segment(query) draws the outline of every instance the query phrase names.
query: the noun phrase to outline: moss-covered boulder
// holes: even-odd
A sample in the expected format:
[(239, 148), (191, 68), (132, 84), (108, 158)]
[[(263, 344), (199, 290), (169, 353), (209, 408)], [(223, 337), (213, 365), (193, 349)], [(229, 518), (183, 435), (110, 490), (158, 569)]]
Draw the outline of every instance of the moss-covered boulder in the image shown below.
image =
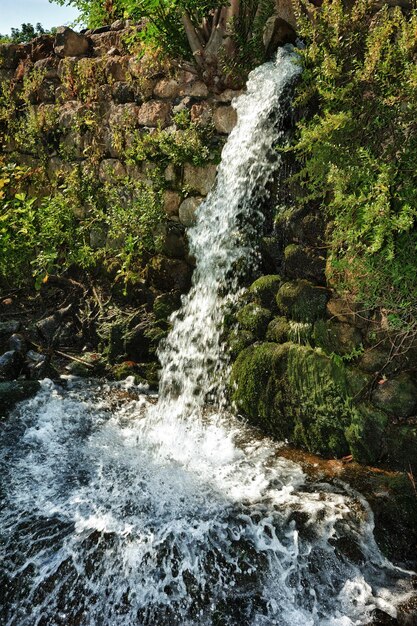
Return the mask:
[(5, 417), (14, 407), (20, 401), (30, 398), (38, 392), (40, 388), (40, 383), (37, 381), (31, 381), (23, 380), (21, 381), (14, 381), (0, 382), (0, 419)]
[(239, 324), (240, 328), (251, 332), (260, 339), (264, 337), (266, 332), (269, 321), (271, 320), (272, 314), (269, 310), (254, 303), (250, 303), (245, 306), (237, 313), (236, 317)]
[(251, 421), (279, 439), (286, 438), (310, 451), (329, 456), (341, 456), (348, 453), (349, 449), (344, 430), (351, 424), (354, 410), (349, 397), (344, 367), (321, 353), (308, 347), (287, 343), (279, 345), (272, 343), (263, 343), (249, 347), (240, 354), (233, 367), (231, 380), (233, 392), (232, 397), (238, 409), (244, 413)]
[(353, 408), (348, 391), (345, 370), (343, 366), (319, 352), (307, 346), (297, 346), (293, 345), (289, 353), (286, 377), (288, 410), (295, 416), (295, 427), (292, 440), (312, 452), (319, 453), (325, 456), (338, 457), (348, 454), (349, 448), (345, 435), (345, 430), (352, 420)]
[(291, 278), (303, 278), (313, 280), (321, 283), (325, 282), (325, 259), (316, 254), (312, 249), (301, 245), (293, 243), (285, 247), (284, 254), (284, 260), (285, 274)]
[(168, 320), (172, 313), (178, 309), (181, 305), (181, 295), (179, 291), (173, 291), (161, 295), (156, 298), (153, 305), (153, 311), (156, 320)]
[(391, 424), (386, 436), (386, 446), (383, 459), (386, 464), (390, 467), (401, 471), (410, 472), (417, 477), (417, 424)]
[(259, 304), (259, 305), (268, 309), (273, 309), (276, 305), (276, 295), (282, 283), (282, 278), (278, 275), (266, 275), (257, 279), (249, 288), (249, 292), (255, 302)]
[(362, 337), (361, 333), (357, 328), (346, 323), (341, 323), (332, 321), (318, 320), (314, 325), (313, 338), (315, 345), (322, 348), (329, 354), (333, 353), (344, 356), (349, 355), (353, 358), (361, 355), (363, 351), (362, 344)]
[(414, 377), (407, 372), (403, 372), (399, 376), (385, 381), (381, 381), (376, 387), (372, 395), (372, 401), (376, 406), (384, 411), (394, 418), (407, 418), (417, 414), (417, 383)]
[(240, 353), (233, 367), (231, 377), (232, 399), (238, 410), (243, 412), (255, 425), (272, 434), (279, 439), (289, 438), (295, 426), (291, 417), (287, 418), (284, 408), (284, 397), (281, 382), (287, 369), (287, 362), (290, 344), (263, 343), (250, 346)]
[(129, 377), (133, 376), (136, 385), (142, 384), (146, 384), (146, 379), (144, 375), (143, 369), (139, 367), (137, 363), (130, 361), (125, 361), (115, 365), (111, 369), (111, 374), (114, 379), (118, 381), (122, 381)]
[(276, 302), (280, 313), (296, 321), (305, 322), (313, 322), (320, 318), (325, 316), (328, 294), (327, 290), (316, 286), (304, 279), (284, 283), (280, 288), (276, 297)]
[(245, 330), (233, 329), (229, 334), (226, 342), (228, 349), (229, 354), (232, 359), (236, 359), (240, 352), (252, 344), (256, 341), (256, 336), (250, 331)]
[(346, 438), (348, 442), (352, 456), (358, 462), (371, 465), (379, 462), (384, 456), (386, 445), (386, 432), (388, 424), (388, 417), (384, 412), (377, 409), (369, 403), (361, 403), (354, 409), (352, 422), (345, 431)]
[(362, 397), (366, 395), (369, 390), (370, 389), (374, 379), (372, 375), (368, 374), (357, 368), (349, 366), (345, 369), (346, 374), (348, 390), (353, 399), (359, 401)]
[(266, 336), (267, 341), (279, 343), (284, 343), (289, 340), (290, 332), (291, 331), (289, 322), (286, 318), (282, 316), (278, 316), (273, 319), (268, 325)]

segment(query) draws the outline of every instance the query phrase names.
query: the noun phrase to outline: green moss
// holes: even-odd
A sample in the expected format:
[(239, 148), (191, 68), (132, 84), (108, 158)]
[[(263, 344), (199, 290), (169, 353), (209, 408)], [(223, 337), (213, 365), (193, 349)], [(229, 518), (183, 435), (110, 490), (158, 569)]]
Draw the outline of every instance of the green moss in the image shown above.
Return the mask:
[(383, 453), (386, 437), (386, 431), (388, 423), (388, 419), (385, 413), (377, 409), (369, 403), (363, 403), (354, 408), (352, 423), (347, 428), (345, 432), (346, 438), (349, 444), (351, 453), (356, 461), (367, 464), (374, 464), (381, 460)]
[(347, 454), (349, 450), (344, 431), (352, 419), (353, 411), (348, 394), (344, 367), (336, 363), (324, 355), (308, 347), (292, 345), (289, 354), (286, 379), (287, 389), (288, 409), (292, 411), (296, 423), (293, 435), (293, 441), (311, 451), (325, 455), (338, 457)]
[(125, 380), (128, 376), (133, 376), (136, 384), (141, 384), (146, 383), (146, 380), (142, 374), (142, 370), (138, 366), (136, 363), (129, 361), (125, 361), (121, 363), (114, 365), (111, 370), (111, 374), (116, 381)]
[(353, 411), (347, 391), (344, 368), (325, 356), (310, 348), (289, 343), (279, 345), (271, 343), (262, 343), (248, 348), (241, 353), (233, 367), (231, 380), (233, 389), (232, 397), (237, 407), (255, 423), (279, 439), (286, 438), (310, 451), (328, 456), (340, 456), (347, 454), (349, 450), (344, 431), (352, 421)]
[(315, 286), (307, 280), (302, 279), (285, 283), (279, 290), (276, 297), (277, 306), (280, 312), (287, 317), (300, 322), (312, 322), (325, 315), (328, 296), (326, 290)]
[(285, 317), (280, 316), (275, 318), (269, 323), (266, 335), (266, 340), (278, 343), (285, 343), (289, 338), (290, 329), (290, 325), (288, 321)]
[(240, 353), (233, 367), (231, 377), (232, 399), (238, 410), (243, 412), (256, 425), (280, 439), (284, 439), (290, 436), (293, 429), (293, 423), (290, 417), (288, 420), (284, 412), (281, 380), (286, 372), (289, 344), (278, 345), (274, 343), (264, 343), (248, 347)]
[(297, 322), (293, 320), (289, 320), (289, 325), (288, 340), (294, 343), (302, 345), (311, 345), (313, 326), (311, 323), (305, 322)]
[(232, 359), (236, 359), (239, 353), (256, 341), (255, 335), (250, 331), (243, 330), (233, 329), (230, 333), (226, 342), (228, 347), (229, 353)]
[(267, 309), (261, 307), (255, 303), (250, 303), (245, 306), (237, 313), (236, 317), (241, 328), (250, 331), (259, 338), (262, 338), (265, 334), (269, 322), (272, 316), (271, 312)]
[(285, 272), (289, 277), (298, 278), (311, 278), (322, 282), (324, 277), (324, 270), (325, 268), (324, 259), (314, 254), (312, 250), (298, 244), (291, 244), (285, 247), (284, 254)]
[(178, 291), (166, 293), (161, 295), (156, 298), (153, 305), (153, 312), (155, 316), (156, 320), (167, 320), (173, 312), (179, 308), (181, 304), (181, 297)]
[(275, 298), (276, 300), (276, 295), (282, 283), (282, 278), (278, 275), (267, 275), (259, 278), (250, 286), (249, 291), (253, 297), (254, 301), (263, 307), (270, 309), (274, 308), (276, 305)]
[(392, 424), (387, 434), (387, 444), (384, 459), (389, 466), (406, 472), (410, 472), (417, 477), (417, 425), (408, 424)]
[(357, 399), (364, 395), (370, 388), (370, 386), (374, 379), (372, 375), (366, 373), (356, 368), (350, 367), (346, 367), (346, 373), (348, 389), (350, 394), (352, 398)]
[(362, 344), (362, 336), (360, 331), (355, 327), (345, 323), (332, 321), (318, 320), (314, 325), (313, 338), (315, 345), (322, 348), (325, 352), (329, 354), (333, 353), (344, 356), (358, 354), (358, 356), (363, 353)]

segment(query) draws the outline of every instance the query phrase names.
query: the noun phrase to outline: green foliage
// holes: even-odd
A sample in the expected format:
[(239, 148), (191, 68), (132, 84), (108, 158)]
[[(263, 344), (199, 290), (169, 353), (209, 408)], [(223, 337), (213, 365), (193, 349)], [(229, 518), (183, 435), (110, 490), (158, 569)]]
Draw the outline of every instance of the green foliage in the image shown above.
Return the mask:
[(62, 6), (66, 5), (75, 7), (79, 12), (79, 17), (76, 22), (86, 25), (89, 28), (94, 28), (109, 24), (116, 19), (124, 17), (125, 12), (124, 5), (124, 0), (50, 0), (50, 2), (54, 2)]
[[(222, 73), (224, 78), (233, 79), (244, 79), (249, 71), (265, 59), (265, 51), (262, 39), (265, 23), (272, 14), (275, 6), (274, 0), (237, 0), (238, 11), (227, 12), (231, 3), (227, 0), (110, 0), (103, 2), (96, 0), (50, 0), (62, 5), (65, 4), (77, 7), (80, 12), (80, 20), (90, 28), (106, 24), (118, 17), (128, 17), (143, 24), (138, 37), (147, 48), (159, 48), (169, 57), (195, 64), (198, 69), (203, 71), (206, 79), (213, 78), (213, 72)], [(137, 38), (136, 34), (128, 36), (131, 44), (135, 43)]]
[[(112, 269), (120, 279), (127, 280), (134, 272), (139, 273), (144, 255), (154, 253), (158, 248), (159, 240), (155, 232), (158, 224), (163, 218), (161, 193), (149, 184), (126, 182), (123, 186), (101, 185), (94, 175), (85, 172), (81, 178), (76, 167), (66, 179), (65, 183), (51, 195), (38, 198), (31, 197), (25, 187), (34, 175), (34, 171), (14, 164), (5, 164), (3, 160), (0, 164), (0, 282), (6, 284), (21, 285), (33, 282), (39, 286), (48, 273), (62, 273), (72, 266), (88, 269), (100, 266)], [(99, 231), (103, 236), (98, 245), (91, 234)], [(80, 220), (80, 207), (85, 216)]]
[(390, 324), (398, 329), (408, 328), (417, 317), (417, 275), (415, 269), (417, 198), (417, 135), (416, 131), (417, 77), (415, 54), (417, 43), (417, 12), (415, 8), (405, 13), (400, 8), (384, 6), (377, 12), (371, 0), (360, 0), (346, 10), (340, 0), (325, 0), (321, 9), (307, 16), (301, 1), (299, 5), (300, 34), (307, 45), (300, 53), (304, 68), (303, 79), (298, 90), (298, 103), (308, 112), (299, 125), (295, 150), (301, 166), (297, 178), (303, 189), (301, 201), (310, 203), (325, 202), (332, 224), (329, 245), (328, 277), (340, 291), (348, 290), (367, 307), (383, 307)]
[(208, 145), (213, 135), (213, 128), (203, 128), (197, 124), (190, 121), (188, 112), (183, 112), (174, 117), (175, 129), (159, 129), (154, 132), (147, 132), (139, 131), (135, 132), (130, 142), (131, 146), (126, 151), (127, 155), (131, 162), (153, 162), (160, 166), (165, 166), (169, 163), (179, 165), (189, 162), (195, 165), (205, 165), (211, 156)]

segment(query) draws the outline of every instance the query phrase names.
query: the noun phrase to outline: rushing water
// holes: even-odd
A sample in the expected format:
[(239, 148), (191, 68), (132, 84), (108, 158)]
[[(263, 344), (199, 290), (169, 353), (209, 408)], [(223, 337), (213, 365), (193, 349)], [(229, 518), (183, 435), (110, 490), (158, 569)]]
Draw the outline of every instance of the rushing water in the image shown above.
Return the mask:
[[(290, 52), (282, 50), (276, 64), (268, 63), (251, 74), (247, 93), (236, 102), (239, 120), (224, 150), (216, 188), (201, 207), (196, 226), (189, 234), (197, 263), (193, 287), (174, 323), (174, 328), (161, 352), (162, 370), (160, 399), (137, 390), (129, 380), (120, 386), (69, 381), (63, 388), (46, 381), (37, 397), (22, 404), (3, 427), (0, 461), (0, 623), (9, 626), (350, 626), (369, 623), (375, 607), (395, 616), (397, 601), (408, 593), (408, 576), (383, 558), (372, 537), (372, 514), (364, 501), (345, 486), (311, 483), (298, 465), (279, 457), (279, 445), (263, 438), (224, 411), (220, 382), (227, 373), (220, 338), (223, 310), (237, 291), (236, 268), (249, 252), (241, 226), (255, 212), (280, 161), (273, 157), (273, 145), (286, 109), (286, 94), (298, 71)], [(212, 404), (204, 406), (208, 394)]]

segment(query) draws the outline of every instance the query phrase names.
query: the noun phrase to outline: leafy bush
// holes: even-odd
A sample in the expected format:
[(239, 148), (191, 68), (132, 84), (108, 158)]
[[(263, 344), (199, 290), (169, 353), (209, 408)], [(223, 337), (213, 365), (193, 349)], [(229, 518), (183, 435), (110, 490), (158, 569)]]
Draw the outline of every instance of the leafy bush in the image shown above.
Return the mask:
[[(156, 230), (163, 217), (161, 193), (148, 184), (124, 181), (119, 187), (108, 184), (102, 186), (93, 175), (84, 174), (81, 179), (76, 168), (66, 179), (65, 184), (48, 197), (31, 197), (29, 184), (33, 179), (35, 172), (29, 168), (8, 163), (0, 162), (0, 283), (17, 285), (34, 284), (38, 287), (48, 273), (64, 272), (73, 266), (87, 270), (96, 267), (112, 268), (121, 279), (128, 279), (134, 271), (139, 271), (145, 254), (152, 254), (158, 249), (159, 239)], [(92, 233), (99, 230), (103, 235), (99, 245), (92, 240)], [(80, 219), (80, 208), (86, 214)], [(132, 232), (132, 224), (136, 225)]]
[(300, 33), (306, 44), (300, 53), (304, 68), (303, 78), (298, 90), (298, 104), (307, 112), (299, 124), (295, 149), (301, 167), (296, 177), (301, 186), (300, 201), (308, 203), (325, 203), (332, 225), (329, 240), (328, 277), (339, 290), (348, 290), (367, 307), (382, 307), (392, 327), (407, 329), (417, 322), (417, 273), (415, 267), (417, 240), (416, 218), (417, 214), (417, 69), (416, 60), (417, 38), (417, 9), (404, 12), (398, 7), (384, 6), (376, 12), (372, 0), (359, 0), (346, 10), (341, 0), (325, 0), (320, 9), (307, 8), (302, 0), (298, 5)]

